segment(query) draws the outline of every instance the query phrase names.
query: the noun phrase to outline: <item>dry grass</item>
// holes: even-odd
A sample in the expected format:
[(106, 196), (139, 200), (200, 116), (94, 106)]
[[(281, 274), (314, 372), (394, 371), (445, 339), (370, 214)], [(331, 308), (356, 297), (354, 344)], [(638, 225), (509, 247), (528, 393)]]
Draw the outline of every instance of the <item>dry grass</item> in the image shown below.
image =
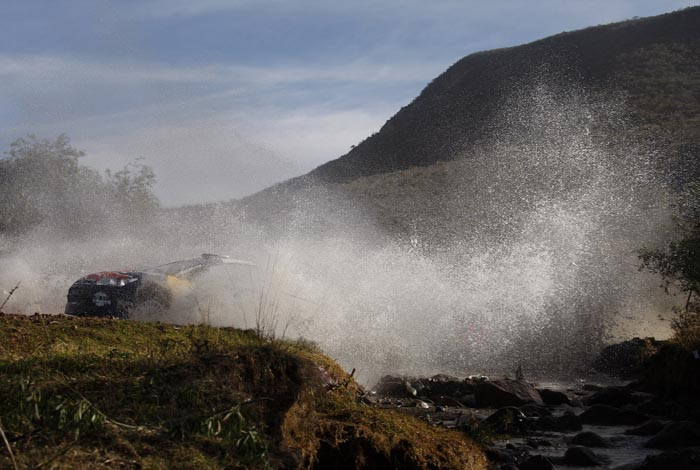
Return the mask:
[[(90, 469), (94, 468), (193, 469), (237, 468), (326, 468), (342, 460), (353, 467), (456, 468), (486, 469), (485, 456), (471, 440), (456, 432), (434, 428), (414, 418), (359, 404), (359, 386), (336, 364), (307, 342), (272, 341), (235, 329), (198, 326), (178, 326), (104, 319), (79, 319), (62, 316), (0, 316), (0, 421), (19, 468)], [(0, 447), (0, 468), (13, 468), (6, 446)]]

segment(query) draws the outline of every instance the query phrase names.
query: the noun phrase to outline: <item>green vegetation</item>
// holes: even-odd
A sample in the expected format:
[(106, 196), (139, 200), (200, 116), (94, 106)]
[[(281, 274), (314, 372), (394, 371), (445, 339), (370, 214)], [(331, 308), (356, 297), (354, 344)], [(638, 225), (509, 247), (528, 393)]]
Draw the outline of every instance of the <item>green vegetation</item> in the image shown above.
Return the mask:
[(3, 186), (3, 196), (0, 200), (0, 234), (11, 235), (21, 235), (40, 225), (52, 230), (55, 234), (72, 235), (83, 233), (107, 221), (124, 222), (142, 222), (153, 216), (159, 208), (159, 203), (152, 191), (156, 179), (152, 169), (138, 159), (116, 172), (107, 171), (104, 176), (80, 163), (80, 159), (86, 153), (71, 146), (68, 137), (63, 135), (54, 140), (41, 139), (31, 136), (16, 140), (0, 161), (0, 180)]
[(12, 457), (19, 468), (79, 469), (84, 468), (203, 469), (212, 468), (328, 468), (341, 461), (354, 466), (486, 469), (486, 460), (477, 445), (461, 433), (432, 427), (410, 416), (366, 406), (359, 401), (360, 389), (350, 377), (309, 342), (263, 340), (252, 332), (202, 326), (179, 326), (106, 319), (81, 319), (63, 316), (33, 316), (1, 315), (0, 322), (0, 425), (8, 444), (0, 443), (0, 468), (13, 468)]
[(679, 344), (688, 349), (700, 348), (700, 190), (700, 183), (695, 182), (687, 186), (680, 196), (676, 205), (675, 221), (677, 238), (669, 243), (662, 249), (651, 250), (647, 249), (641, 251), (640, 256), (643, 268), (659, 274), (664, 281), (664, 287), (667, 293), (670, 288), (676, 288), (687, 296), (684, 307), (675, 309), (676, 315), (671, 324), (675, 334), (674, 338)]

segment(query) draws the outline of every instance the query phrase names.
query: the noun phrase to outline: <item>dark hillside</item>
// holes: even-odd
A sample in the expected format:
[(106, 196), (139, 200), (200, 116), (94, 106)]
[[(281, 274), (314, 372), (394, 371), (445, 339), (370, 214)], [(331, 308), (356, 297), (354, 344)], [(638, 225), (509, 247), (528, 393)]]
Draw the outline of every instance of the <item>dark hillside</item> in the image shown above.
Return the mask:
[(697, 151), (700, 133), (700, 6), (677, 12), (563, 33), (521, 46), (472, 54), (460, 60), (429, 84), (417, 98), (388, 121), (378, 133), (369, 137), (339, 159), (326, 163), (294, 183), (298, 184), (310, 177), (325, 182), (340, 182), (364, 176), (431, 164), (437, 161), (450, 160), (468, 151), (486, 137), (504, 96), (514, 89), (523, 80), (535, 76), (541, 68), (568, 76), (591, 90), (622, 91), (628, 95), (628, 102), (641, 127), (654, 130), (667, 139), (673, 139), (684, 157)]

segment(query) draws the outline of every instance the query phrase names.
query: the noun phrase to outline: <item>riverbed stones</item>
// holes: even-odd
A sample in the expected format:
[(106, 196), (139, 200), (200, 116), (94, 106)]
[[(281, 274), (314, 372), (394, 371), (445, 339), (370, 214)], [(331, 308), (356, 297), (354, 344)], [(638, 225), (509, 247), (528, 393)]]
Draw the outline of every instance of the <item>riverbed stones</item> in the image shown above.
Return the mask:
[(656, 340), (653, 338), (636, 338), (616, 344), (608, 346), (603, 349), (595, 361), (593, 366), (595, 370), (622, 378), (630, 378), (640, 373), (646, 361), (657, 351), (662, 342)]
[(572, 438), (571, 443), (575, 445), (590, 447), (607, 448), (612, 447), (611, 443), (606, 439), (602, 437), (594, 432), (589, 431), (585, 431), (577, 434)]
[(509, 406), (507, 407), (501, 408), (486, 418), (485, 423), (496, 432), (501, 434), (522, 433), (525, 429), (527, 418), (523, 412), (516, 407)]
[(648, 456), (641, 465), (625, 467), (625, 470), (656, 470), (700, 470), (700, 448), (689, 448), (667, 451), (657, 455)]
[(664, 424), (663, 424), (657, 420), (650, 420), (637, 427), (626, 430), (624, 434), (630, 435), (647, 436), (651, 436), (656, 434), (664, 428)]
[(601, 466), (606, 463), (606, 459), (603, 457), (598, 455), (588, 448), (580, 446), (572, 446), (567, 449), (564, 456), (564, 461), (566, 465), (584, 467), (592, 467)]
[(582, 428), (582, 423), (580, 418), (570, 411), (566, 411), (562, 416), (555, 417), (551, 416), (545, 416), (537, 420), (534, 424), (535, 428), (541, 431), (558, 432), (563, 432), (580, 431)]
[(553, 470), (554, 466), (550, 460), (546, 457), (541, 455), (535, 455), (527, 458), (518, 466), (519, 470)]
[(700, 446), (700, 425), (691, 421), (681, 421), (669, 423), (660, 432), (649, 440), (644, 447), (655, 448), (665, 448), (695, 446)]
[(583, 402), (588, 405), (602, 404), (617, 407), (621, 407), (629, 403), (632, 399), (632, 395), (630, 391), (622, 387), (608, 387), (594, 393)]
[(559, 391), (555, 391), (550, 389), (543, 389), (539, 391), (540, 397), (545, 404), (554, 406), (559, 405), (566, 404), (570, 404), (570, 400), (568, 396), (564, 393)]
[(494, 380), (478, 383), (475, 388), (475, 396), (478, 406), (483, 407), (490, 407), (519, 406), (531, 403), (543, 405), (542, 399), (536, 389), (531, 385), (523, 381), (504, 379), (502, 380)]
[(648, 420), (648, 416), (633, 410), (622, 409), (607, 405), (597, 404), (590, 407), (579, 416), (584, 424), (603, 425), (611, 426), (620, 425), (636, 425)]

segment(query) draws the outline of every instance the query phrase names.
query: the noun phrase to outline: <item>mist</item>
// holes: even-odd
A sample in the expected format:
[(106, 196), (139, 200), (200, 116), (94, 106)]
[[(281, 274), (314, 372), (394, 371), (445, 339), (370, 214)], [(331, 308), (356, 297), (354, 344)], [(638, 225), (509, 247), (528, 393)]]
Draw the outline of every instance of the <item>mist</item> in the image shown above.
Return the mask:
[(594, 353), (615, 335), (665, 334), (664, 325), (652, 320), (666, 302), (653, 276), (638, 271), (637, 249), (658, 244), (668, 238), (670, 193), (655, 163), (663, 148), (629, 130), (624, 97), (594, 94), (567, 80), (539, 79), (512, 89), (496, 113), (487, 139), (472, 146), (457, 160), (334, 184), (307, 182), (304, 188), (260, 193), (245, 200), (161, 210), (157, 217), (135, 223), (105, 218), (81, 233), (58, 233), (48, 221), (24, 235), (0, 238), (0, 287), (6, 291), (21, 282), (4, 311), (62, 313), (68, 286), (78, 278), (95, 271), (140, 269), (211, 252), (255, 262), (255, 268), (218, 267), (197, 281), (195, 304), (180, 305), (156, 321), (256, 328), (261, 316), (273, 335), (313, 340), (347, 369), (356, 368), (361, 381), (369, 383), (383, 373), (423, 374), (446, 373), (458, 375), (512, 371), (519, 365), (536, 374), (582, 374)]

